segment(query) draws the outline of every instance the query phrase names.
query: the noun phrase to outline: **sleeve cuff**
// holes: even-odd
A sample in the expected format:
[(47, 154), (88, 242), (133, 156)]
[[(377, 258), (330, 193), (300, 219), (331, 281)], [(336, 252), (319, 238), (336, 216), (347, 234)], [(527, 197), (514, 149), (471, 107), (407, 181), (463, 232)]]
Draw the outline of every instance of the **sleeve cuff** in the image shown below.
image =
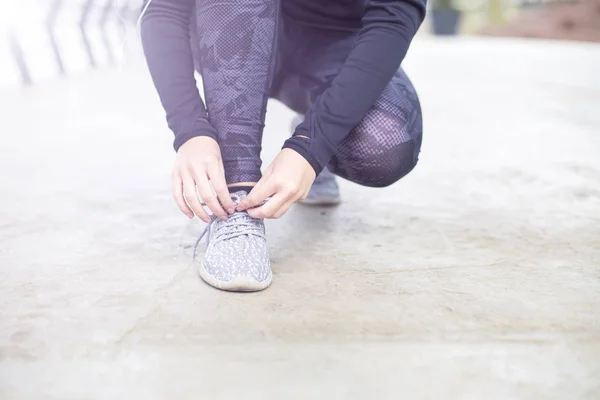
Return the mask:
[(199, 118), (194, 124), (194, 126), (192, 130), (188, 132), (178, 133), (175, 134), (175, 139), (173, 145), (175, 151), (178, 151), (181, 146), (190, 139), (194, 137), (203, 136), (207, 136), (212, 138), (216, 141), (218, 141), (216, 128), (205, 118)]
[(307, 160), (314, 170), (317, 176), (323, 169), (326, 165), (319, 162), (316, 158), (312, 156), (311, 152), (309, 151), (310, 147), (310, 141), (309, 139), (293, 136), (286, 140), (282, 148), (288, 148), (294, 150)]

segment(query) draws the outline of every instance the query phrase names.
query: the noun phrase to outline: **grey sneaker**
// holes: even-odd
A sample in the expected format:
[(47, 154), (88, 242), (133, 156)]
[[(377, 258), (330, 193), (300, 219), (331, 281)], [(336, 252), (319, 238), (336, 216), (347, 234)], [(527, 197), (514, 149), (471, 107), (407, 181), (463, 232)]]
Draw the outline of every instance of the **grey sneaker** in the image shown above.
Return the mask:
[(341, 199), (338, 185), (336, 181), (335, 175), (326, 168), (317, 176), (306, 198), (300, 201), (302, 204), (317, 205), (336, 205), (340, 203)]
[[(199, 265), (199, 273), (202, 279), (210, 285), (219, 289), (229, 291), (259, 291), (265, 289), (271, 284), (272, 276), (268, 246), (266, 242), (264, 222), (262, 219), (254, 219), (245, 212), (236, 212), (230, 216), (226, 222), (214, 217), (197, 242), (196, 247), (205, 235), (207, 239), (207, 245), (205, 254)], [(248, 194), (244, 191), (239, 191), (231, 195), (233, 201), (236, 206)], [(196, 248), (193, 255), (196, 260)]]
[[(336, 181), (335, 175), (325, 168), (316, 178), (306, 198), (299, 202), (303, 204), (314, 205), (336, 205), (340, 203), (341, 199), (338, 185)], [(298, 115), (292, 120), (291, 127), (291, 131), (294, 132), (296, 128), (304, 119), (304, 115)]]

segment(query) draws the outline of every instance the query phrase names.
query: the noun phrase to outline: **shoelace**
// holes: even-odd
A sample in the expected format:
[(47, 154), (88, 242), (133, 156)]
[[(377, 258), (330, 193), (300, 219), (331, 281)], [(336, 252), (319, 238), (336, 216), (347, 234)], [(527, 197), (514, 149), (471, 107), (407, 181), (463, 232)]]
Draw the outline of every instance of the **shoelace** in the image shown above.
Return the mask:
[(252, 217), (251, 217), (245, 212), (236, 212), (228, 217), (228, 220), (224, 221), (214, 217), (211, 222), (207, 225), (194, 245), (194, 253), (193, 258), (196, 259), (197, 250), (198, 246), (206, 235), (207, 237), (207, 244), (210, 240), (210, 228), (213, 224), (217, 224), (214, 235), (215, 235), (215, 243), (244, 235), (253, 235), (261, 238), (265, 238), (265, 234)]

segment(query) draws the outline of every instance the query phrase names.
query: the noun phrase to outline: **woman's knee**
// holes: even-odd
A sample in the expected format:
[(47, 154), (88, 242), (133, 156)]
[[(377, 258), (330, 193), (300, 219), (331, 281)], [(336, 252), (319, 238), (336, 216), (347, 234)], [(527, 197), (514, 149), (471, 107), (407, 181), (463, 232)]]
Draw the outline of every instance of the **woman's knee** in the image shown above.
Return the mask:
[(422, 139), (422, 125), (419, 113), (409, 118), (405, 116), (392, 115), (386, 110), (372, 109), (369, 113), (341, 145), (332, 163), (332, 167), (338, 175), (365, 186), (376, 187), (382, 187), (389, 186), (408, 174), (417, 165)]
[(361, 169), (361, 173), (358, 177), (362, 185), (373, 187), (385, 187), (390, 186), (404, 177), (414, 169), (418, 162), (418, 157), (420, 149), (421, 136), (418, 137), (389, 148), (383, 149), (368, 160), (363, 163)]

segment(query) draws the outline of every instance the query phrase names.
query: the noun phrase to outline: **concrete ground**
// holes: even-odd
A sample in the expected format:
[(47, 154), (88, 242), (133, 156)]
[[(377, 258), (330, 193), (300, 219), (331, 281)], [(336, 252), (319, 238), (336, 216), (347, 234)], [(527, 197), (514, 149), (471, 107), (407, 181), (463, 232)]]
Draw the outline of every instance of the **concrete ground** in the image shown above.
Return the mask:
[[(191, 261), (192, 245), (204, 225), (181, 216), (170, 196), (171, 138), (144, 67), (92, 73), (27, 89), (1, 90), (0, 223), (0, 399), (596, 399), (600, 398), (600, 72), (600, 46), (587, 44), (467, 39), (440, 41), (424, 38), (416, 43), (405, 66), (421, 93), (427, 129), (420, 164), (407, 178), (387, 189), (369, 189), (342, 182), (344, 203), (333, 210), (296, 206), (281, 220), (267, 223), (275, 281), (269, 290), (251, 295), (220, 292), (202, 283)], [(292, 114), (278, 103), (270, 103), (265, 140), (266, 165), (286, 137)]]

